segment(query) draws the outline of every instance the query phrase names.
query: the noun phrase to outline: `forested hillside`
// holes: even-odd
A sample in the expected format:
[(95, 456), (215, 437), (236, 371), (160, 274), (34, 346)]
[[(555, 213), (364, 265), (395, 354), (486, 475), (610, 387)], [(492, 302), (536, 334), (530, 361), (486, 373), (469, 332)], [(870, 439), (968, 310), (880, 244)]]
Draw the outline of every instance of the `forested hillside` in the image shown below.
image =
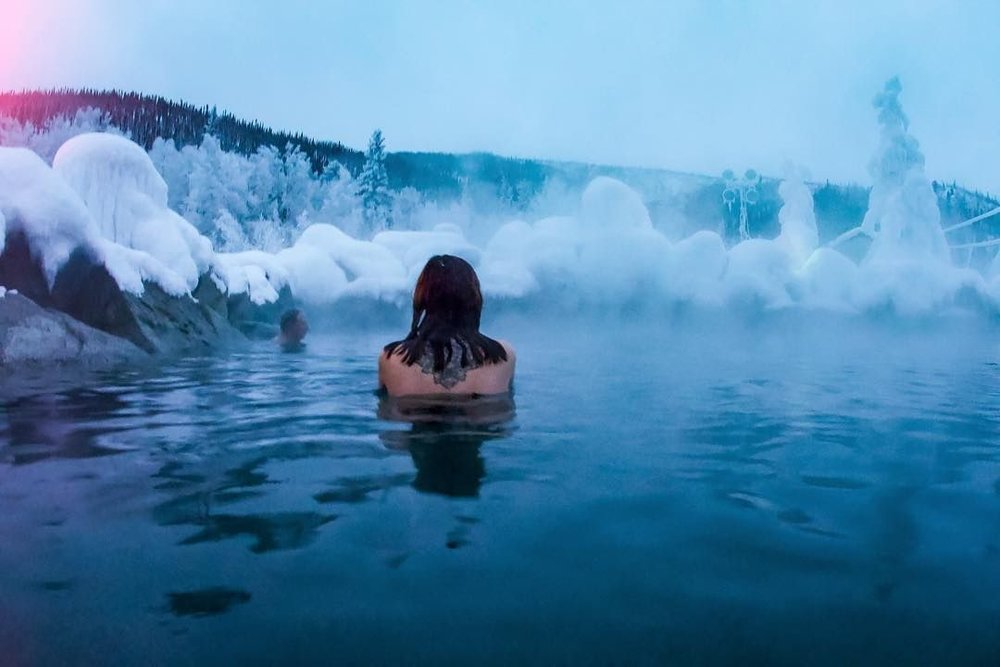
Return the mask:
[(251, 156), (263, 145), (283, 149), (290, 144), (307, 156), (314, 171), (321, 172), (326, 165), (336, 162), (359, 169), (364, 156), (358, 151), (352, 150), (337, 142), (317, 141), (298, 133), (279, 132), (266, 127), (259, 122), (239, 119), (226, 112), (219, 112), (213, 107), (196, 107), (190, 104), (132, 92), (63, 89), (51, 91), (0, 92), (0, 115), (41, 128), (57, 117), (72, 117), (80, 110), (94, 107), (105, 114), (110, 123), (149, 151), (157, 138), (172, 139), (177, 146), (200, 145), (207, 133), (215, 136), (223, 150)]
[[(0, 93), (0, 145), (27, 146), (49, 161), (63, 141), (85, 131), (108, 131), (124, 134), (144, 147), (169, 185), (170, 204), (222, 248), (278, 247), (289, 242), (301, 228), (317, 220), (333, 222), (353, 234), (366, 235), (385, 228), (416, 228), (444, 220), (468, 224), (490, 218), (561, 213), (595, 176), (610, 176), (628, 183), (642, 195), (656, 224), (678, 238), (698, 229), (714, 229), (730, 239), (738, 238), (739, 207), (723, 200), (726, 182), (719, 176), (702, 176), (670, 171), (509, 158), (486, 153), (463, 154), (391, 152), (391, 140), (376, 132), (379, 145), (364, 152), (335, 141), (321, 141), (296, 133), (276, 131), (255, 120), (243, 120), (228, 113), (149, 95), (122, 91), (60, 90)], [(860, 224), (868, 205), (868, 188), (827, 182), (812, 186), (821, 240), (826, 241)], [(933, 183), (945, 226), (1000, 206), (996, 198), (952, 184)], [(746, 209), (751, 236), (774, 237), (778, 231), (778, 180), (763, 177), (756, 186), (756, 201)], [(1000, 218), (959, 233), (963, 243), (1000, 233)]]

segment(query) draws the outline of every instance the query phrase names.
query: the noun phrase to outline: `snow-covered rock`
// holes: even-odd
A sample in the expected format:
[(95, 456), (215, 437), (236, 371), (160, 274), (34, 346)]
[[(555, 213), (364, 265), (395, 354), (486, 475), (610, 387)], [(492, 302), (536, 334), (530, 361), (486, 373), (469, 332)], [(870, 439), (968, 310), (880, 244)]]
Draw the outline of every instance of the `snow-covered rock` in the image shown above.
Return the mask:
[(96, 223), (100, 236), (104, 242), (100, 244), (105, 262), (124, 288), (137, 292), (141, 290), (141, 280), (157, 282), (167, 293), (179, 296), (195, 288), (201, 275), (211, 268), (214, 257), (210, 241), (199, 234), (192, 225), (167, 207), (167, 186), (145, 151), (138, 145), (122, 137), (108, 134), (92, 133), (77, 136), (66, 142), (55, 155), (52, 168), (81, 198)]
[(31, 248), (48, 285), (52, 285), (59, 270), (76, 248), (95, 249), (101, 236), (86, 207), (74, 191), (39, 156), (27, 149), (0, 147), (0, 217), (4, 219), (3, 229), (5, 238), (14, 233), (22, 234)]

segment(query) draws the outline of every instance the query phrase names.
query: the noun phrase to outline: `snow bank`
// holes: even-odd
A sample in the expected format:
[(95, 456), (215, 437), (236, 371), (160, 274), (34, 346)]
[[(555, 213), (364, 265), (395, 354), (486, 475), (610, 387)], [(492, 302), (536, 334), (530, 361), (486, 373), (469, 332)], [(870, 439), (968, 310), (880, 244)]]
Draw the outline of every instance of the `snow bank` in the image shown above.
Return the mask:
[(188, 293), (215, 261), (211, 244), (188, 223), (166, 207), (166, 186), (141, 147), (119, 136), (107, 134), (83, 134), (68, 140), (57, 152), (51, 168), (37, 155), (26, 149), (0, 148), (0, 238), (6, 239), (6, 233), (17, 231), (25, 233), (51, 287), (58, 271), (76, 248), (87, 249), (96, 260), (103, 262), (122, 289), (141, 294), (144, 281), (154, 281), (174, 296)]
[(831, 248), (819, 247), (812, 193), (799, 176), (793, 174), (778, 187), (784, 203), (778, 217), (781, 229), (776, 239), (749, 239), (729, 249), (717, 233), (701, 230), (674, 243), (655, 227), (639, 195), (625, 184), (607, 177), (595, 178), (583, 192), (573, 214), (504, 224), (482, 245), (471, 244), (460, 226), (444, 223), (425, 231), (383, 231), (369, 241), (355, 238), (334, 225), (318, 223), (307, 227), (294, 244), (276, 252), (253, 251), (217, 254), (192, 225), (168, 208), (167, 186), (142, 148), (119, 136), (89, 134), (71, 138), (57, 151), (52, 169), (27, 149), (0, 149), (0, 244), (7, 232), (22, 230), (28, 237), (50, 282), (74, 249), (83, 246), (104, 261), (123, 289), (141, 293), (144, 281), (157, 281), (169, 294), (187, 294), (207, 271), (232, 294), (244, 293), (257, 305), (275, 301), (284, 288), (306, 304), (329, 304), (345, 298), (405, 302), (428, 257), (444, 253), (462, 256), (476, 267), (486, 296), (603, 308), (642, 303), (686, 303), (723, 308), (734, 302), (772, 308), (808, 307), (842, 311), (889, 310), (919, 314), (948, 306), (969, 290), (1000, 304), (1000, 258), (986, 277), (951, 264), (933, 192), (923, 172), (923, 158), (899, 104), (899, 82), (891, 80), (876, 101), (881, 129), (880, 145), (871, 166), (875, 182), (863, 228), (875, 238), (867, 255), (859, 264)]
[(670, 244), (664, 235), (654, 229), (647, 210), (636, 193), (623, 183), (607, 177), (598, 177), (582, 193), (578, 217), (547, 217), (532, 225), (517, 220), (500, 228), (488, 243), (482, 257), (481, 280), (486, 292), (515, 298), (539, 290), (561, 291), (566, 298), (583, 302), (625, 299), (663, 291), (666, 285), (666, 259), (670, 251)]
[(56, 152), (52, 168), (81, 198), (97, 225), (100, 236), (106, 241), (101, 244), (109, 270), (131, 291), (141, 290), (140, 278), (157, 282), (169, 293), (179, 295), (194, 289), (201, 274), (209, 269), (214, 259), (211, 243), (189, 223), (167, 207), (167, 186), (142, 147), (124, 138), (108, 134), (83, 134), (70, 139)]
[(716, 232), (700, 231), (677, 243), (674, 247), (666, 267), (667, 282), (671, 295), (678, 301), (689, 302), (707, 306), (720, 306), (724, 299), (719, 287), (727, 270), (729, 258), (723, 239)]
[[(974, 271), (956, 268), (940, 255), (932, 234), (900, 233), (894, 244), (886, 243), (860, 265), (831, 248), (820, 248), (810, 190), (798, 179), (787, 179), (778, 189), (785, 202), (779, 214), (781, 232), (776, 239), (750, 239), (728, 249), (717, 233), (702, 230), (674, 244), (650, 225), (648, 214), (637, 195), (617, 180), (597, 178), (582, 196), (578, 216), (547, 218), (533, 224), (517, 220), (502, 227), (486, 245), (478, 270), (486, 293), (513, 299), (541, 293), (575, 303), (624, 304), (639, 301), (682, 302), (721, 307), (736, 302), (772, 308), (804, 307), (856, 312), (888, 308), (904, 314), (924, 313), (953, 304), (958, 292), (970, 289), (983, 296), (996, 295), (996, 289)], [(940, 224), (923, 210), (921, 221), (908, 220), (904, 228), (940, 228)], [(911, 209), (897, 210), (887, 198), (881, 211), (902, 221)]]
[(372, 243), (386, 249), (401, 263), (409, 280), (414, 283), (429, 258), (439, 254), (449, 254), (459, 256), (475, 265), (480, 261), (481, 251), (466, 240), (460, 228), (456, 225), (444, 223), (436, 226), (430, 231), (385, 231), (378, 234), (373, 238)]
[(92, 249), (97, 247), (100, 234), (86, 207), (72, 189), (35, 152), (22, 148), (0, 148), (0, 217), (4, 219), (3, 229), (5, 233), (20, 231), (25, 234), (51, 287), (58, 271), (77, 247)]
[(283, 263), (277, 260), (273, 254), (261, 251), (247, 251), (238, 253), (221, 253), (216, 256), (216, 271), (224, 286), (231, 294), (246, 293), (253, 303), (260, 305), (278, 300), (279, 291), (289, 284), (289, 274)]
[(730, 250), (728, 266), (725, 275), (726, 297), (738, 299), (751, 299), (765, 304), (769, 307), (786, 307), (794, 304), (790, 289), (798, 278), (793, 272), (793, 257), (785, 246), (777, 241), (761, 239), (749, 239), (738, 244)]
[(236, 293), (246, 292), (254, 303), (273, 301), (281, 288), (287, 285), (297, 298), (312, 304), (328, 304), (348, 296), (391, 301), (407, 296), (427, 259), (436, 254), (457, 254), (477, 263), (480, 254), (479, 250), (467, 242), (459, 229), (451, 225), (440, 225), (431, 231), (381, 232), (371, 242), (355, 239), (333, 225), (318, 223), (308, 227), (293, 246), (275, 253), (253, 252), (218, 255), (223, 280), (230, 291)]

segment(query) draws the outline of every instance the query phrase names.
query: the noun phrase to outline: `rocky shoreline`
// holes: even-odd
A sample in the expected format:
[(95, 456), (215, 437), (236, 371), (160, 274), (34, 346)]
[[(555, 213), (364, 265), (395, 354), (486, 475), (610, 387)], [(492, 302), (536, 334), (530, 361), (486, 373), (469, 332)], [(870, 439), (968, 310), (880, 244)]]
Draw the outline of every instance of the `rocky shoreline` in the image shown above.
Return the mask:
[(0, 396), (18, 392), (18, 378), (75, 374), (106, 370), (125, 365), (143, 365), (174, 356), (199, 353), (246, 343), (252, 338), (269, 337), (282, 308), (292, 305), (291, 293), (284, 291), (277, 302), (261, 306), (254, 305), (245, 294), (228, 295), (209, 273), (204, 274), (189, 295), (171, 296), (155, 283), (145, 282), (141, 296), (122, 290), (103, 265), (81, 249), (75, 250), (49, 286), (25, 236), (18, 232), (8, 233), (0, 258), (0, 283), (4, 287), (0, 300)]

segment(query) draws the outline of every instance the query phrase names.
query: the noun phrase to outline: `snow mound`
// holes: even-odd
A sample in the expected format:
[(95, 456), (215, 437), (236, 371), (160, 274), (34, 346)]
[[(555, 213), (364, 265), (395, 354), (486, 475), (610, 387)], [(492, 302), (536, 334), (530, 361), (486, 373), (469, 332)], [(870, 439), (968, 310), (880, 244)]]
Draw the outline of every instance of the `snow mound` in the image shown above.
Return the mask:
[(229, 293), (236, 294), (245, 293), (253, 303), (260, 305), (276, 301), (280, 290), (289, 284), (289, 273), (284, 264), (276, 259), (274, 255), (263, 251), (246, 251), (238, 253), (221, 253), (216, 256), (216, 270)]
[(593, 180), (581, 195), (580, 214), (576, 217), (561, 216), (545, 218), (533, 224), (515, 221), (501, 227), (487, 244), (481, 263), (481, 279), (486, 292), (508, 297), (520, 297), (535, 291), (555, 291), (577, 302), (627, 300), (662, 292), (666, 287), (666, 258), (670, 252), (670, 244), (665, 236), (653, 228), (647, 209), (636, 192), (620, 181), (605, 176)]
[(74, 191), (35, 152), (22, 148), (0, 148), (0, 216), (5, 239), (7, 233), (19, 231), (25, 234), (51, 287), (57, 273), (77, 247), (92, 249), (97, 247), (100, 234), (86, 207)]
[(123, 287), (131, 291), (141, 291), (141, 279), (157, 281), (168, 293), (179, 295), (194, 289), (201, 275), (211, 267), (214, 259), (211, 243), (181, 216), (167, 208), (167, 186), (143, 148), (125, 138), (108, 134), (91, 133), (77, 136), (69, 140), (56, 152), (52, 168), (83, 201), (105, 242), (100, 244), (109, 269)]
[(246, 293), (254, 303), (266, 303), (277, 298), (278, 291), (287, 285), (296, 298), (311, 304), (330, 304), (346, 296), (391, 301), (407, 297), (428, 258), (437, 254), (452, 254), (462, 256), (474, 264), (479, 262), (481, 251), (467, 241), (459, 228), (449, 224), (440, 224), (430, 231), (388, 231), (377, 234), (372, 241), (358, 240), (332, 224), (314, 223), (305, 229), (295, 244), (274, 254), (259, 251), (217, 255), (221, 277), (231, 293)]
[(624, 183), (613, 178), (601, 176), (592, 180), (582, 194), (580, 220), (584, 227), (593, 231), (613, 229), (619, 231), (653, 228), (649, 213), (639, 194)]
[[(388, 248), (374, 240), (370, 242), (355, 239), (335, 226), (327, 224), (314, 224), (305, 230), (291, 250), (322, 255), (322, 261), (334, 263), (343, 273), (345, 282), (339, 294), (335, 294), (334, 298), (344, 295), (363, 296), (379, 299), (391, 299), (405, 291), (409, 285), (406, 267)], [(284, 257), (291, 269), (294, 255), (290, 255), (284, 250), (278, 257)], [(297, 277), (292, 279), (302, 283), (301, 271), (296, 268), (294, 272)]]
[(794, 304), (789, 290), (796, 281), (792, 267), (792, 257), (779, 242), (765, 239), (749, 239), (738, 244), (729, 251), (729, 260), (725, 274), (726, 294), (737, 299), (752, 298), (771, 308), (786, 307)]
[(729, 262), (728, 254), (723, 240), (719, 234), (709, 231), (699, 231), (675, 244), (666, 263), (666, 287), (674, 299), (703, 305), (719, 306), (724, 299), (720, 287)]
[(474, 265), (480, 261), (481, 251), (466, 240), (459, 226), (447, 223), (437, 224), (431, 231), (385, 231), (378, 234), (372, 239), (372, 243), (389, 251), (403, 267), (408, 280), (413, 284), (426, 263), (433, 255), (448, 254), (462, 257)]

